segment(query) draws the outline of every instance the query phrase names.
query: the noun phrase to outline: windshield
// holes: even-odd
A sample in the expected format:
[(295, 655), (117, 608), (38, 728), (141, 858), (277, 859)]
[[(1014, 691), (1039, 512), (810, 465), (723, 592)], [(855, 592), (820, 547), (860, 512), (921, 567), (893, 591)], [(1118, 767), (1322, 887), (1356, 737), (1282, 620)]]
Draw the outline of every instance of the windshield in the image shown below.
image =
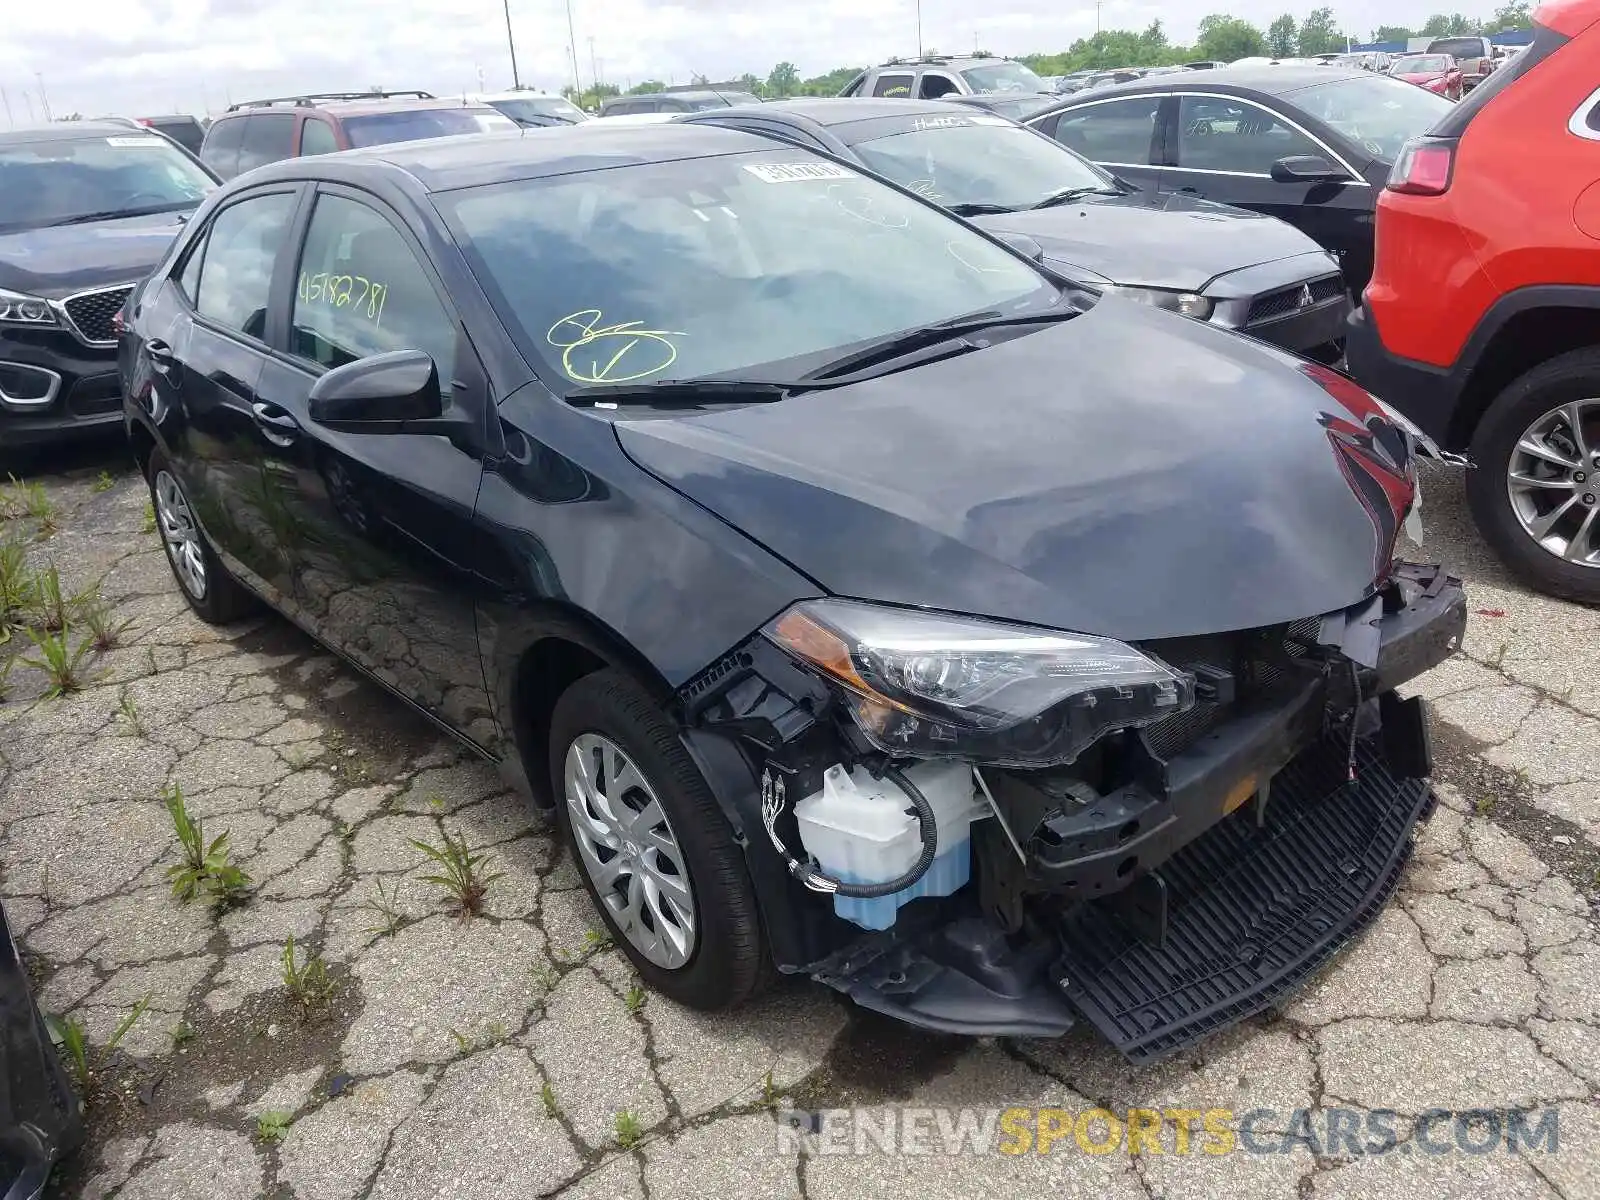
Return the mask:
[(1028, 95), (1010, 99), (990, 99), (977, 107), (986, 108), (993, 112), (1010, 118), (1015, 121), (1021, 121), (1056, 102), (1054, 95)]
[(1037, 74), (1021, 63), (1003, 62), (964, 69), (961, 73), (975, 92), (982, 94), (998, 92), (1045, 92), (1049, 90)]
[(1444, 73), (1449, 69), (1450, 61), (1445, 55), (1422, 55), (1402, 58), (1392, 66), (1391, 72), (1395, 74), (1419, 74)]
[(853, 148), (871, 169), (941, 205), (989, 205), (1011, 209), (1030, 208), (1051, 195), (1077, 189), (1112, 189), (1111, 178), (1060, 144), (998, 118), (982, 116), (919, 118), (910, 130), (856, 144)]
[(0, 230), (8, 231), (56, 225), (91, 216), (113, 216), (193, 209), (217, 183), (197, 164), (162, 136), (132, 132), (128, 134), (0, 146)]
[(862, 342), (986, 309), (1009, 314), (1055, 304), (1061, 292), (1026, 262), (937, 210), (845, 167), (795, 149), (624, 166), (468, 189), (436, 197), (480, 280), (527, 356), (554, 386), (617, 384), (706, 377), (790, 379)]
[(344, 116), (343, 125), (352, 147), (363, 147), (454, 135), (515, 130), (519, 128), (514, 120), (486, 106), (427, 109), (405, 109), (382, 113)]
[(1314, 85), (1295, 92), (1286, 97), (1297, 107), (1334, 128), (1378, 158), (1393, 161), (1406, 141), (1426, 132), (1444, 114), (1454, 107), (1450, 100), (1391, 76), (1364, 75)]
[(495, 109), (514, 120), (538, 122), (552, 118), (574, 124), (591, 119), (587, 114), (566, 99), (558, 97), (521, 97), (513, 99), (498, 99), (490, 102)]

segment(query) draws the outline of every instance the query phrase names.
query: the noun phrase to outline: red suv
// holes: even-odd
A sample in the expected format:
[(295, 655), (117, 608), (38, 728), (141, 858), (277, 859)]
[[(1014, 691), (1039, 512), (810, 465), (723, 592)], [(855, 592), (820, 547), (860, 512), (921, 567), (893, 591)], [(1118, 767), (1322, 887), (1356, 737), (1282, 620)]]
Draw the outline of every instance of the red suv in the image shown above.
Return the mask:
[(316, 94), (236, 103), (210, 124), (198, 155), (203, 163), (225, 181), (257, 166), (294, 157), (333, 152), (352, 148), (460, 134), (517, 130), (519, 125), (487, 105), (435, 97), (427, 91), (389, 91), (385, 92)]
[(1429, 132), (1403, 148), (1376, 208), (1376, 266), (1361, 309), (1351, 317), (1346, 353), (1351, 374), (1447, 448), (1469, 454), (1468, 497), (1478, 528), (1512, 570), (1541, 591), (1600, 604), (1600, 0), (1552, 0), (1535, 11), (1533, 45), (1487, 78)]

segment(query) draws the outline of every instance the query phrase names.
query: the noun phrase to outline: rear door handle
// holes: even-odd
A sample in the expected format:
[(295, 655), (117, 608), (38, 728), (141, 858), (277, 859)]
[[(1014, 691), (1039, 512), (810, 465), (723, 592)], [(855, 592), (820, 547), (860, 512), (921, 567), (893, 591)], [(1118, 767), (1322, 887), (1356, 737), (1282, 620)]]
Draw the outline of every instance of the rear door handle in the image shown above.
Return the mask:
[(252, 412), (259, 428), (270, 443), (280, 447), (290, 446), (300, 434), (300, 426), (293, 416), (277, 405), (259, 401), (252, 404)]
[(1177, 189), (1179, 193), (1201, 197), (1205, 194), (1199, 189), (1192, 186), (1184, 186)]

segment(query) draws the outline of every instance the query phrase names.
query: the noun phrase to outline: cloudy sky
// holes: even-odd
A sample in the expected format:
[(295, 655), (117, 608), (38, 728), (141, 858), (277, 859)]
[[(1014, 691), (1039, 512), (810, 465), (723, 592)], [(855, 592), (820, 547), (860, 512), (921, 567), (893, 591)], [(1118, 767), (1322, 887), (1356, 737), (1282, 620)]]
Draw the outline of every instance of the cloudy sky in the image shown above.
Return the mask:
[[(14, 124), (42, 115), (45, 101), (56, 115), (221, 110), (227, 103), (255, 96), (385, 87), (421, 87), (441, 94), (511, 85), (502, 0), (64, 0), (58, 4), (8, 0), (0, 30), (0, 88)], [(838, 66), (915, 52), (916, 0), (571, 0), (581, 76), (586, 87), (597, 64), (602, 78), (619, 84), (651, 77), (686, 83), (694, 72), (725, 79), (787, 59), (809, 76)], [(971, 50), (975, 41), (998, 54), (1058, 50), (1095, 30), (1094, 0), (922, 0), (923, 44), (948, 52)], [(510, 0), (522, 81), (554, 89), (572, 78), (565, 0)], [(1284, 0), (1241, 0), (1229, 9), (1216, 0), (1181, 0), (1163, 5), (1137, 0), (1103, 0), (1104, 27), (1140, 28), (1159, 16), (1175, 40), (1191, 40), (1200, 16), (1227, 10), (1263, 25), (1287, 6)], [(1351, 0), (1335, 7), (1339, 20), (1364, 35), (1380, 22), (1419, 23), (1439, 5), (1420, 0)]]

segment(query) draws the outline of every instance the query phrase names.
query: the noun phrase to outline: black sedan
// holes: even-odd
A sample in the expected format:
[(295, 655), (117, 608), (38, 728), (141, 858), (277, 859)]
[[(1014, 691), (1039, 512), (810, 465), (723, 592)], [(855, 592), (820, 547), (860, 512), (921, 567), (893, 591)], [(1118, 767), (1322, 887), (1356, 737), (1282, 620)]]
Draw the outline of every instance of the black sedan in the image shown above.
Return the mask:
[(1158, 76), (1075, 96), (1028, 118), (1027, 124), (1152, 193), (1190, 195), (1225, 202), (1290, 221), (1339, 257), (1352, 295), (1359, 297), (1372, 273), (1374, 201), (1404, 143), (1430, 129), (1451, 102), (1401, 81), (1366, 71), (1324, 66), (1267, 65)]
[(1256, 336), (1321, 361), (1338, 361), (1349, 305), (1334, 258), (1293, 226), (1246, 211), (1186, 197), (1156, 198), (1140, 192), (1052, 141), (970, 101), (853, 98), (798, 100), (783, 106), (743, 106), (680, 117), (679, 121), (720, 125), (783, 139), (861, 166), (997, 233), (1036, 241), (1050, 266), (1089, 286), (1118, 289), (1129, 298)]
[(187, 217), (219, 181), (193, 157), (162, 135), (112, 122), (85, 122), (0, 132), (0, 448), (61, 440), (120, 425), (121, 396), (116, 367), (115, 319), (132, 287), (159, 262)]
[(122, 352), (129, 430), (180, 591), (201, 618), (223, 622), (263, 599), (501, 767), (559, 820), (600, 917), (646, 981), (682, 1003), (713, 1010), (747, 999), (773, 969), (808, 974), (870, 1006), (938, 1030), (1055, 1035), (1085, 1017), (1134, 1058), (1160, 1055), (1273, 1002), (1382, 907), (1429, 799), (1421, 707), (1391, 689), (1451, 653), (1466, 621), (1461, 586), (1436, 568), (1396, 564), (1394, 540), (1415, 495), (1413, 436), (1342, 375), (1176, 315), (1079, 289), (931, 203), (823, 156), (732, 129), (601, 124), (406, 144), (265, 166), (226, 185), (132, 298)]

